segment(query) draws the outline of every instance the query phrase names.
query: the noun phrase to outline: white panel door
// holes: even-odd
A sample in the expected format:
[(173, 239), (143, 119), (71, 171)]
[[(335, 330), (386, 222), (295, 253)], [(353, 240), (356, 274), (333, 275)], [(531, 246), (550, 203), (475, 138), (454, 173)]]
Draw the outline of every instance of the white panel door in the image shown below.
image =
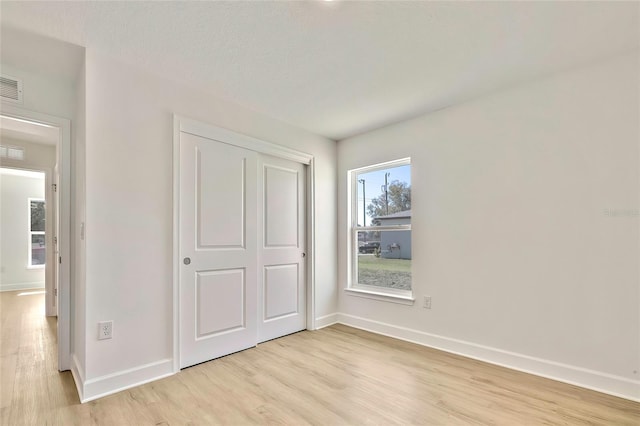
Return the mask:
[(180, 238), (180, 367), (182, 368), (255, 346), (257, 342), (257, 234), (258, 230), (257, 181), (257, 153), (252, 151), (182, 132), (180, 136), (180, 174), (179, 178)]
[(259, 197), (261, 224), (259, 247), (258, 326), (258, 343), (302, 330), (306, 328), (305, 233), (305, 169), (302, 164), (261, 154), (259, 160)]

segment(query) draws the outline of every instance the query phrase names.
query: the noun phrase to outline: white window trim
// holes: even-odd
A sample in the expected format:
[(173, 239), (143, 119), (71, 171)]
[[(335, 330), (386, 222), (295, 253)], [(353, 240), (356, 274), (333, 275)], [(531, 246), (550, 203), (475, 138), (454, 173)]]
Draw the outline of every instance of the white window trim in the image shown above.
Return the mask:
[(379, 287), (358, 284), (344, 289), (347, 295), (358, 297), (407, 305), (412, 305), (416, 302), (411, 291), (396, 290), (397, 292), (392, 291), (396, 289), (387, 288), (387, 289), (380, 287), (384, 291), (376, 291), (371, 288), (378, 288)]
[(401, 304), (413, 305), (415, 301), (413, 294), (413, 282), (411, 290), (404, 290), (367, 285), (358, 283), (358, 272), (356, 264), (358, 254), (356, 251), (358, 247), (357, 238), (357, 232), (362, 231), (386, 231), (411, 230), (411, 224), (405, 225), (381, 226), (358, 226), (357, 220), (358, 202), (357, 196), (358, 192), (358, 188), (357, 175), (363, 172), (371, 172), (404, 165), (411, 165), (411, 158), (403, 158), (395, 160), (350, 170), (348, 172), (348, 180), (349, 182), (348, 193), (349, 202), (348, 207), (348, 236), (348, 254), (347, 258), (349, 271), (347, 286), (344, 290), (348, 295)]
[[(46, 260), (45, 264), (35, 265), (32, 264), (32, 235), (45, 235), (45, 231), (31, 231), (31, 202), (36, 201), (45, 203), (45, 210), (46, 208), (46, 203), (44, 199), (38, 198), (27, 198), (28, 228), (28, 258), (27, 269), (44, 269), (46, 266)], [(45, 251), (46, 249), (46, 243), (45, 245)]]

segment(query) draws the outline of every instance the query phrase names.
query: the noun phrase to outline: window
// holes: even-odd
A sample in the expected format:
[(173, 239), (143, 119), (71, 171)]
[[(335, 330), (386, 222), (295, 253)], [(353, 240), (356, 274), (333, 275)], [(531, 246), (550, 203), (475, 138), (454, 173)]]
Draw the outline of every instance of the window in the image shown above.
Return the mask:
[(44, 267), (46, 258), (45, 235), (45, 201), (37, 199), (29, 199), (29, 211), (30, 215), (29, 226), (29, 252), (28, 257), (29, 261), (28, 266), (33, 268)]
[(350, 220), (351, 246), (351, 278), (348, 290), (363, 293), (376, 294), (394, 298), (412, 299), (411, 265), (412, 261), (411, 238), (411, 168), (409, 158), (349, 171), (351, 182), (351, 216)]

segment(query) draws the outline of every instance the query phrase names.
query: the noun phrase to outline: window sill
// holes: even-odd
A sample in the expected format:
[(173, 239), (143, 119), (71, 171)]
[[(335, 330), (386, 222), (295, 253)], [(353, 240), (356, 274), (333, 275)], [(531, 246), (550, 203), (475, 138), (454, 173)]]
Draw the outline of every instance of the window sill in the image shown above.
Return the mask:
[(40, 269), (44, 269), (45, 267), (45, 265), (35, 265), (31, 266), (27, 266), (26, 269), (29, 270)]
[(344, 289), (346, 293), (351, 296), (361, 297), (375, 300), (407, 305), (414, 305), (415, 299), (412, 295), (411, 291), (394, 292), (378, 291), (372, 290), (368, 288), (356, 287), (350, 287)]

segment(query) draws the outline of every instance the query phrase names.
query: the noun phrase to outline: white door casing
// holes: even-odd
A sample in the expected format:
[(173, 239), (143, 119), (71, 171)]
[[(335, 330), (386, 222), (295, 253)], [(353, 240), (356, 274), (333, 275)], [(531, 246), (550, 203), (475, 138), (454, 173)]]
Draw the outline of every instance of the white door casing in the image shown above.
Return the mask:
[(59, 267), (59, 251), (57, 245), (57, 236), (59, 232), (59, 226), (57, 218), (59, 215), (58, 206), (58, 194), (54, 187), (57, 182), (57, 167), (56, 165), (53, 172), (47, 168), (45, 172), (46, 177), (45, 190), (45, 208), (46, 212), (45, 235), (46, 246), (45, 283), (45, 312), (47, 316), (57, 316), (57, 287)]
[(262, 342), (305, 329), (306, 323), (305, 246), (305, 166), (297, 162), (260, 154), (259, 161), (259, 216), (262, 226), (259, 235), (259, 260), (258, 307), (258, 342)]
[(257, 288), (254, 284), (257, 280), (257, 242), (255, 237), (257, 230), (257, 153), (182, 132), (180, 139), (180, 255), (182, 259), (180, 266), (180, 334), (181, 338), (180, 369), (185, 367), (248, 348), (256, 345)]
[(54, 173), (53, 177), (55, 186), (55, 190), (53, 196), (54, 209), (53, 209), (55, 217), (54, 222), (54, 238), (53, 247), (55, 251), (54, 258), (54, 297), (53, 301), (55, 309), (56, 315), (58, 315), (58, 307), (59, 305), (58, 300), (59, 294), (58, 290), (60, 279), (60, 248), (59, 244), (60, 236), (60, 210), (59, 193), (58, 189), (60, 186), (59, 168), (57, 164), (54, 169)]

